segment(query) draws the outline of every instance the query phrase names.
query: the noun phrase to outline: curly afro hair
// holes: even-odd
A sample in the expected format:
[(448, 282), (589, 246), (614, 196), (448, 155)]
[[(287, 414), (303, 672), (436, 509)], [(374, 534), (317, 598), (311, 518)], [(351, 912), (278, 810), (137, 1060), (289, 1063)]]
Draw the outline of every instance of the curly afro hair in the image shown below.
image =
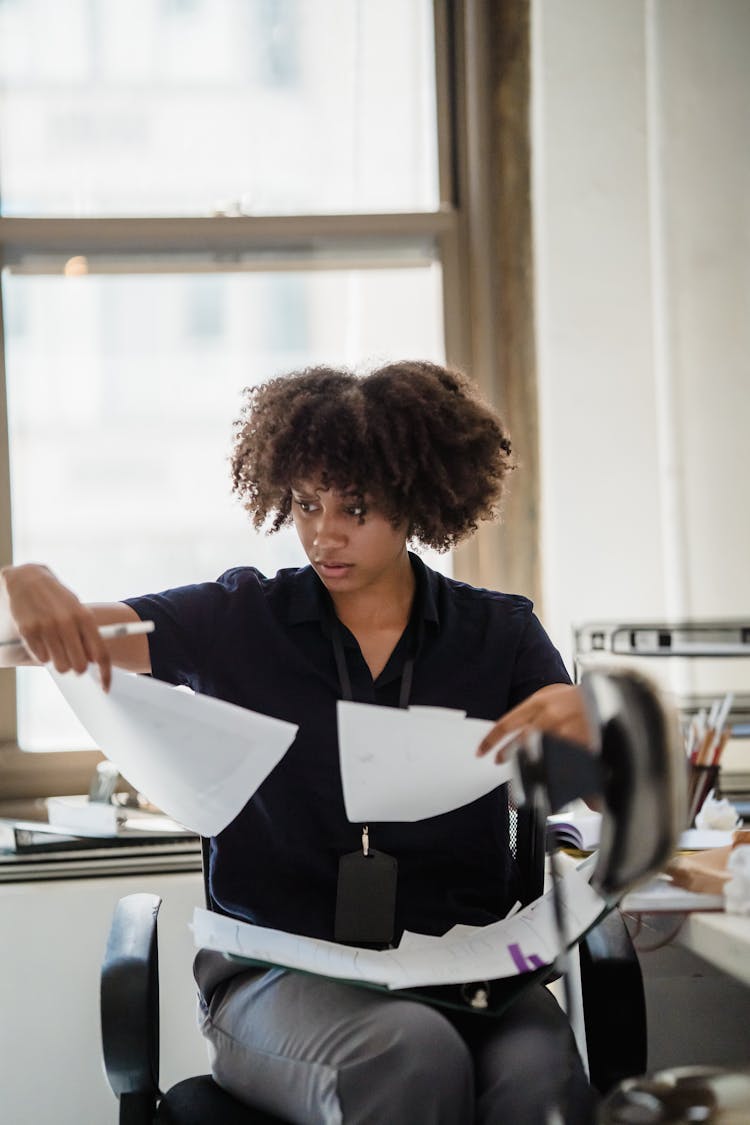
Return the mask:
[(363, 376), (321, 365), (274, 379), (246, 390), (241, 417), (235, 422), (231, 465), (233, 489), (259, 529), (270, 519), (272, 532), (290, 522), (292, 484), (311, 480), (367, 498), (396, 526), (406, 523), (409, 537), (439, 551), (448, 549), (476, 530), (478, 521), (496, 517), (510, 463), (511, 444), (498, 416), (480, 399), (474, 386), (460, 373), (425, 361), (392, 362)]

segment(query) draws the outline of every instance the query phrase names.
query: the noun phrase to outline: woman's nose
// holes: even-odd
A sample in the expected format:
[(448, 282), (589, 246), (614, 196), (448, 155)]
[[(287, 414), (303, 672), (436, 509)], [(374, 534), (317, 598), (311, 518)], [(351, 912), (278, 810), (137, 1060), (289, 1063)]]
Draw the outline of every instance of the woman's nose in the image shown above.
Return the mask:
[(334, 514), (321, 513), (316, 523), (313, 544), (321, 549), (331, 545), (340, 544), (346, 538), (343, 524)]

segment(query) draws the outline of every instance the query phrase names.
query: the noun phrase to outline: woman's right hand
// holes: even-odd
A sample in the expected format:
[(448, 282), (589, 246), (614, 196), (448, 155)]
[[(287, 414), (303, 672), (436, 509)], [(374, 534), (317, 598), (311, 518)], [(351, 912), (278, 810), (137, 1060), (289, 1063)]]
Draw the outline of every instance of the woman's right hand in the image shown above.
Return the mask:
[(24, 564), (3, 568), (0, 572), (0, 598), (10, 632), (16, 634), (34, 661), (43, 664), (52, 664), (60, 674), (72, 670), (80, 674), (93, 662), (99, 666), (103, 688), (108, 690), (111, 679), (111, 661), (110, 654), (99, 633), (94, 613), (78, 599), (74, 593), (61, 583), (47, 567), (39, 564)]

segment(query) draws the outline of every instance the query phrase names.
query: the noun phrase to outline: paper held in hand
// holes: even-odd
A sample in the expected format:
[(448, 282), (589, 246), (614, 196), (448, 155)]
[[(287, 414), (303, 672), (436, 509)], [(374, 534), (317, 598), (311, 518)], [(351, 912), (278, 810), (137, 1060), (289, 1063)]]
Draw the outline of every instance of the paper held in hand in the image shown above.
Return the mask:
[(84, 675), (50, 673), (64, 697), (104, 754), (113, 761), (127, 781), (174, 820), (202, 836), (214, 836), (230, 823), (284, 755), (296, 735), (296, 726), (208, 696), (180, 691), (158, 680), (113, 669), (111, 690), (105, 694), (100, 686), (97, 670), (93, 667)]
[(466, 718), (464, 712), (443, 708), (418, 706), (402, 709), (345, 701), (337, 703), (340, 768), (347, 816), (351, 822), (382, 821), (414, 821), (448, 812), (483, 796), (511, 778), (510, 763), (496, 764), (494, 758), (498, 748), (513, 741), (516, 736), (511, 735), (490, 754), (478, 759), (475, 753), (483, 737), (495, 724), (490, 721)]
[[(196, 908), (192, 926), (195, 945), (257, 961), (349, 981), (377, 984), (391, 989), (461, 983), (471, 980), (488, 980), (509, 977), (553, 963), (559, 952), (551, 891), (510, 917), (484, 927), (460, 926), (440, 938), (405, 934), (400, 948), (384, 950), (358, 948), (251, 925), (211, 911)], [(578, 939), (607, 910), (604, 900), (591, 888), (584, 874), (571, 865), (563, 878), (566, 934), (569, 944)]]

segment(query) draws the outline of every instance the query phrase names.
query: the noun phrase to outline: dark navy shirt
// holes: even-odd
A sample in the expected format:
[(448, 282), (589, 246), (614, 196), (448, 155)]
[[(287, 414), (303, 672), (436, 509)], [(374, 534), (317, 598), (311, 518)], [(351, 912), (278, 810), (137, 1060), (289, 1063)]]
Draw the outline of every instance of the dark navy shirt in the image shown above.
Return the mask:
[[(362, 827), (346, 820), (338, 760), (336, 704), (342, 693), (330, 634), (330, 598), (312, 568), (286, 569), (269, 579), (251, 567), (228, 570), (216, 581), (126, 600), (141, 618), (155, 620), (155, 632), (148, 637), (153, 676), (299, 725), (292, 747), (232, 823), (211, 842), (210, 891), (219, 910), (257, 924), (332, 940), (339, 857), (360, 847)], [(543, 685), (570, 681), (564, 666), (526, 598), (475, 588), (435, 573), (412, 554), (417, 586), (411, 622), (379, 677), (374, 682), (354, 636), (341, 625), (354, 700), (398, 707), (402, 669), (417, 636), (419, 640), (408, 703), (462, 709), (471, 717), (494, 720)], [(450, 813), (413, 823), (370, 823), (370, 846), (398, 857), (396, 929), (441, 934), (456, 923), (483, 925), (502, 917), (519, 896), (518, 873), (508, 847), (507, 789), (501, 788)]]

